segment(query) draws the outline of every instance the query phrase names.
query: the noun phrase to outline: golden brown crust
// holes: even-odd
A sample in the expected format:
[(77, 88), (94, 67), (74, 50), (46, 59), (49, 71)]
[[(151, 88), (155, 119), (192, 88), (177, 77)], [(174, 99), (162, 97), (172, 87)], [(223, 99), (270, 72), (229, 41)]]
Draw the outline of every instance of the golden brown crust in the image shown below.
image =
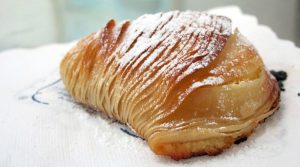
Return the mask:
[[(246, 139), (251, 135), (256, 127), (261, 123), (265, 122), (266, 119), (271, 116), (274, 112), (278, 110), (279, 106), (279, 96), (277, 96), (278, 98), (276, 99), (269, 112), (270, 114), (267, 118), (263, 118), (253, 125), (253, 126), (249, 127), (249, 129), (238, 136), (234, 137), (224, 137), (217, 139), (213, 139), (208, 142), (209, 141), (201, 141), (194, 143), (182, 143), (175, 145), (177, 144), (175, 144), (170, 147), (174, 147), (177, 149), (171, 149), (172, 151), (176, 150), (175, 152), (174, 152), (167, 154), (165, 152), (161, 155), (166, 155), (170, 156), (172, 159), (177, 160), (186, 159), (194, 156), (205, 155), (214, 156), (219, 154), (223, 152), (223, 150), (229, 148), (235, 143), (241, 139), (245, 140)], [(184, 151), (177, 151), (177, 150), (181, 150), (177, 147), (183, 147), (181, 148)], [(198, 150), (196, 151), (191, 151), (191, 146), (194, 150)], [(171, 146), (167, 146), (165, 147), (169, 147)]]
[(147, 140), (151, 149), (157, 154), (170, 156), (175, 159), (187, 158), (194, 155), (205, 154), (214, 155), (231, 146), (235, 141), (242, 137), (249, 136), (258, 123), (274, 112), (271, 107), (278, 104), (279, 90), (276, 81), (271, 78), (264, 68), (263, 62), (254, 48), (237, 30), (232, 34), (230, 19), (225, 17), (196, 12), (176, 12), (160, 13), (153, 15), (145, 15), (133, 21), (126, 21), (118, 24), (113, 20), (109, 21), (103, 29), (86, 37), (67, 53), (61, 63), (60, 70), (62, 78), (67, 90), (76, 101), (102, 112), (115, 119), (130, 126), (139, 135)]

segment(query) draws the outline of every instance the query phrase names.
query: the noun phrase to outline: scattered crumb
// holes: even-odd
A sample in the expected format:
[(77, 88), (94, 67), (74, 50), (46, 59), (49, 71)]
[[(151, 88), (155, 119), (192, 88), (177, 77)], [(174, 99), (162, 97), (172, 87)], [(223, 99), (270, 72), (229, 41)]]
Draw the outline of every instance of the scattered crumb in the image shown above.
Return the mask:
[(284, 85), (283, 82), (284, 81), (286, 80), (288, 75), (287, 74), (285, 71), (279, 71), (271, 70), (270, 73), (275, 77), (278, 82), (279, 87), (281, 91), (285, 91)]
[(278, 71), (272, 70), (270, 71), (273, 76), (279, 81), (283, 81), (287, 79), (287, 73), (284, 71)]

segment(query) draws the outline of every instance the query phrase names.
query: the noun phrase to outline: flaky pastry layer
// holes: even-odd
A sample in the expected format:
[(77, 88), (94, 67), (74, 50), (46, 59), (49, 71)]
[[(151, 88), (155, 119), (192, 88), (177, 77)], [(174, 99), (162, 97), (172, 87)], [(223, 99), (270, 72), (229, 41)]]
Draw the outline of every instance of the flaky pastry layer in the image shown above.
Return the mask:
[(147, 140), (151, 149), (157, 154), (170, 156), (175, 159), (187, 158), (194, 155), (205, 154), (213, 155), (232, 145), (239, 138), (249, 136), (257, 124), (269, 116), (278, 108), (279, 92), (277, 83), (266, 70), (260, 57), (252, 45), (236, 29), (232, 35), (230, 19), (222, 16), (216, 16), (198, 12), (175, 12), (161, 13), (150, 15), (145, 15), (133, 21), (126, 21), (118, 24), (113, 20), (109, 21), (105, 27), (79, 41), (77, 45), (68, 52), (62, 61), (60, 66), (61, 76), (68, 92), (77, 101), (93, 108), (129, 126), (139, 135)]

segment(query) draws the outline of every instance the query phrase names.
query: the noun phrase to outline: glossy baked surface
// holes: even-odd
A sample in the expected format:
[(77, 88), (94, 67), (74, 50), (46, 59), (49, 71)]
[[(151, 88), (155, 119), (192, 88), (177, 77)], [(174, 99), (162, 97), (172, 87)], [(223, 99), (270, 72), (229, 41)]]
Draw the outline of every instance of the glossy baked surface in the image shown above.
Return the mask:
[(253, 47), (237, 30), (232, 34), (230, 19), (225, 17), (196, 12), (176, 12), (160, 13), (153, 15), (145, 15), (133, 21), (127, 21), (117, 24), (112, 20), (102, 29), (81, 40), (75, 47), (68, 52), (61, 64), (61, 75), (67, 90), (73, 96), (76, 101), (89, 106), (110, 116), (126, 124), (148, 141), (150, 147), (155, 153), (170, 156), (175, 159), (185, 158), (199, 154), (215, 154), (232, 145), (234, 141), (251, 133), (258, 123), (273, 113), (278, 106), (279, 92), (277, 84), (266, 71), (262, 61)]

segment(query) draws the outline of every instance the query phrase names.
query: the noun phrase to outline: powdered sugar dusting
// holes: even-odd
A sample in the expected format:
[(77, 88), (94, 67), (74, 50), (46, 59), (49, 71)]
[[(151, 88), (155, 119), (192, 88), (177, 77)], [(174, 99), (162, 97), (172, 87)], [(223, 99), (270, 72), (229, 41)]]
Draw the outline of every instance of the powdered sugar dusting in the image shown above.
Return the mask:
[[(118, 91), (112, 91), (109, 93), (110, 101), (122, 101), (124, 105), (121, 109), (127, 111), (132, 109), (128, 104), (132, 99), (137, 105), (143, 101), (155, 104), (147, 108), (140, 108), (141, 113), (151, 112), (162, 109), (167, 102), (166, 99), (171, 94), (173, 86), (182, 81), (188, 80), (190, 76), (201, 70), (205, 70), (218, 56), (232, 32), (230, 19), (226, 17), (191, 11), (182, 12), (176, 11), (170, 12), (144, 15), (131, 22), (123, 34), (123, 39), (117, 44), (112, 53), (107, 56), (112, 63), (105, 67), (110, 72), (104, 73), (104, 78), (109, 79), (111, 75), (116, 76), (121, 76), (121, 84), (122, 90)], [(204, 77), (194, 77), (194, 81), (185, 85), (185, 87), (178, 91), (178, 101), (182, 101), (196, 87), (212, 84), (220, 84), (223, 80), (208, 78)], [(105, 84), (103, 89), (110, 89), (109, 84)], [(110, 34), (118, 34), (112, 30), (108, 29), (107, 32), (113, 32)], [(116, 110), (107, 112), (117, 112), (119, 107), (115, 106)], [(125, 119), (127, 119), (128, 115), (124, 115)], [(104, 45), (105, 46), (105, 40), (103, 40)], [(117, 57), (113, 59), (109, 57)], [(106, 106), (110, 106), (107, 102)]]
[[(230, 36), (232, 31), (231, 26), (231, 22), (228, 18), (220, 16), (216, 16), (198, 12), (186, 11), (187, 12), (172, 11), (172, 12), (153, 14), (155, 15), (144, 15), (133, 21), (132, 22), (126, 34), (127, 39), (123, 46), (124, 49), (129, 48), (133, 43), (135, 39), (136, 41), (133, 47), (123, 56), (119, 60), (121, 66), (124, 66), (131, 62), (135, 57), (140, 55), (144, 50), (148, 48), (156, 45), (161, 42), (163, 43), (159, 44), (163, 46), (168, 46), (172, 40), (168, 40), (162, 41), (166, 36), (169, 39), (177, 39), (176, 36), (182, 31), (184, 35), (188, 35), (192, 33), (199, 34), (202, 39), (197, 42), (202, 43), (207, 43), (206, 39), (208, 34), (214, 34), (215, 37), (211, 38), (210, 46), (206, 50), (202, 50), (206, 53), (212, 53), (221, 48), (217, 41), (219, 36)], [(137, 36), (142, 33), (142, 35), (137, 38)], [(152, 59), (155, 59), (152, 54)]]
[(194, 89), (198, 88), (202, 86), (209, 85), (215, 85), (223, 83), (224, 80), (222, 78), (218, 77), (209, 77), (204, 80), (200, 82), (196, 82), (192, 84), (191, 88)]
[(239, 40), (238, 41), (237, 45), (248, 46), (252, 47), (252, 45), (248, 39), (244, 36), (236, 29), (235, 32), (237, 35)]

